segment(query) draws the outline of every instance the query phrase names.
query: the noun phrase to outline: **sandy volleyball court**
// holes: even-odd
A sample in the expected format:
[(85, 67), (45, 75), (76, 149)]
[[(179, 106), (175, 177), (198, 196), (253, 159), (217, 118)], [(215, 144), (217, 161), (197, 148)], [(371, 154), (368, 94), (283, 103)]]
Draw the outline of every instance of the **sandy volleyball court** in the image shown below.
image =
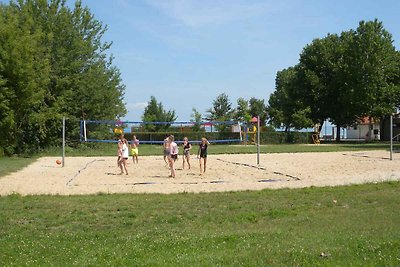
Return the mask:
[(0, 178), (0, 195), (7, 195), (15, 193), (23, 195), (50, 194), (68, 195), (106, 193), (163, 193), (256, 190), (267, 188), (299, 188), (313, 186), (330, 186), (394, 180), (400, 180), (400, 155), (394, 154), (394, 159), (389, 161), (389, 151), (367, 151), (363, 152), (296, 153), (268, 154), (260, 154), (260, 166), (256, 166), (256, 154), (234, 155), (210, 155), (208, 159), (208, 168), (205, 176), (200, 176), (198, 160), (193, 156), (191, 160), (192, 168), (182, 170), (181, 156), (176, 163), (177, 177), (173, 179), (168, 177), (169, 172), (161, 156), (140, 157), (137, 165), (129, 161), (129, 175), (118, 175), (119, 171), (116, 164), (116, 157), (67, 157), (64, 169), (55, 164), (56, 157), (43, 157), (19, 172)]

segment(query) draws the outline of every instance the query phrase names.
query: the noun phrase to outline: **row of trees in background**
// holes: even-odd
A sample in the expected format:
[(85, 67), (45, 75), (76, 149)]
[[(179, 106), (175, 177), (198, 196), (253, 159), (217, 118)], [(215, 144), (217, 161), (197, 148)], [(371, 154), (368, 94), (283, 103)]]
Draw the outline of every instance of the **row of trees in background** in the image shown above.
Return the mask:
[(310, 44), (305, 47), (300, 55), (300, 59), (298, 64), (278, 72), (276, 78), (276, 90), (270, 97), (268, 104), (268, 113), (271, 124), (275, 126), (285, 125), (286, 129), (294, 128), (298, 129), (305, 128), (318, 124), (322, 127), (324, 121), (328, 119), (337, 126), (338, 132), (343, 127), (351, 125), (359, 119), (367, 116), (381, 119), (394, 112), (400, 103), (400, 53), (395, 49), (391, 35), (383, 26), (382, 22), (376, 20), (367, 22), (361, 21), (357, 29), (346, 31), (339, 34), (330, 34), (321, 39), (316, 39)]
[[(253, 97), (248, 100), (240, 97), (237, 101), (237, 107), (233, 108), (229, 97), (226, 93), (222, 93), (213, 100), (212, 107), (206, 110), (205, 118), (196, 108), (192, 108), (191, 121), (199, 123), (204, 120), (209, 121), (234, 121), (249, 122), (254, 117), (260, 116), (260, 121), (263, 126), (267, 119), (267, 108), (263, 99), (258, 99)], [(155, 97), (153, 95), (145, 108), (142, 118), (143, 122), (174, 122), (177, 118), (174, 110), (165, 110), (162, 103), (157, 101)], [(146, 124), (145, 129), (149, 131), (166, 131), (170, 126), (170, 124)], [(224, 131), (230, 126), (225, 124), (223, 125), (217, 125), (216, 127), (218, 131)], [(195, 125), (192, 130), (195, 131), (201, 130), (199, 126)]]
[(101, 42), (107, 28), (95, 19), (88, 8), (82, 6), (80, 1), (76, 2), (73, 9), (67, 8), (65, 0), (20, 0), (0, 5), (0, 150), (3, 148), (7, 154), (20, 153), (24, 148), (33, 151), (52, 145), (59, 145), (61, 133), (61, 118), (65, 115), (68, 119), (68, 133), (78, 138), (79, 120), (87, 118), (98, 120), (105, 119), (115, 119), (126, 114), (126, 110), (123, 101), (125, 87), (121, 81), (119, 70), (113, 66), (112, 59), (106, 53), (111, 44)]

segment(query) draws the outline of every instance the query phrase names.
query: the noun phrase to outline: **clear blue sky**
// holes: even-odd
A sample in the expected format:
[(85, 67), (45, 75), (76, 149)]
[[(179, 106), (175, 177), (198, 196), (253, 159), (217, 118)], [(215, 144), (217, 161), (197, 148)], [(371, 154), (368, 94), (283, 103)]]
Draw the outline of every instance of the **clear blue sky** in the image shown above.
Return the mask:
[[(297, 63), (302, 49), (315, 38), (323, 37), (330, 33), (337, 33), (356, 28), (360, 20), (380, 20), (392, 35), (397, 51), (400, 47), (400, 1), (396, 0), (334, 0), (280, 0), (111, 0), (82, 0), (83, 5), (88, 6), (95, 17), (108, 27), (104, 40), (114, 42), (110, 51), (115, 58), (114, 64), (120, 69), (126, 89), (125, 101), (128, 111), (126, 119), (133, 120), (140, 120), (146, 103), (152, 94), (168, 109), (176, 110), (179, 120), (189, 120), (193, 106), (204, 115), (214, 99), (221, 93), (227, 93), (235, 108), (238, 97), (264, 99), (267, 104), (270, 94), (274, 91), (276, 72)], [(68, 0), (69, 5), (75, 1)]]

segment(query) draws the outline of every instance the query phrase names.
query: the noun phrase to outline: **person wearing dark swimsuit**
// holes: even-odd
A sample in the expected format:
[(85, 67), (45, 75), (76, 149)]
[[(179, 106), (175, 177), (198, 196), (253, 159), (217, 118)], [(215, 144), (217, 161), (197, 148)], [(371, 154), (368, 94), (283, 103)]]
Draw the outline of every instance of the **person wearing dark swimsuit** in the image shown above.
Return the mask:
[(186, 137), (184, 137), (183, 142), (183, 165), (182, 169), (184, 169), (185, 165), (185, 161), (186, 161), (188, 165), (188, 169), (190, 169), (190, 153), (191, 145), (188, 141), (188, 138)]
[(207, 155), (207, 150), (209, 143), (207, 139), (203, 137), (199, 146), (198, 155), (200, 166), (200, 175), (204, 175), (202, 174), (205, 173), (206, 169)]

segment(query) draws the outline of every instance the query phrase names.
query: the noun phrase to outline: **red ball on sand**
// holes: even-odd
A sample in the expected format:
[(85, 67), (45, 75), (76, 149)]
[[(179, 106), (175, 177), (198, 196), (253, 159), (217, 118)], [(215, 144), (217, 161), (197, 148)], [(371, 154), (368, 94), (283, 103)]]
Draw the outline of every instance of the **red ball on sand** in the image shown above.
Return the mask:
[(59, 165), (63, 162), (59, 159), (55, 161), (57, 162), (56, 163)]

